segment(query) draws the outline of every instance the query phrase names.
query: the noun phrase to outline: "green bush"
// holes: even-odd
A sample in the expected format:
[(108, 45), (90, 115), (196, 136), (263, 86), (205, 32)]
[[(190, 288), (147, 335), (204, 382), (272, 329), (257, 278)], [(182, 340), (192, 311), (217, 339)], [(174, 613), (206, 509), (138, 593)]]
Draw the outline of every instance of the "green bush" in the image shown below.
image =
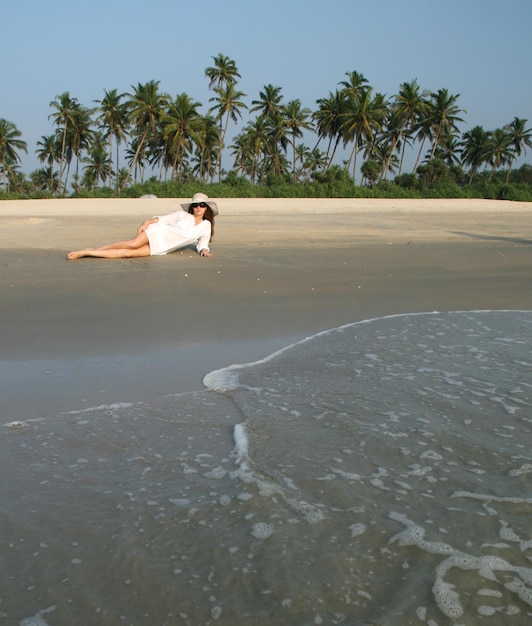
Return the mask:
[(227, 175), (223, 181), (223, 184), (232, 187), (240, 189), (248, 189), (252, 186), (250, 181), (246, 177), (239, 175), (237, 171), (231, 170)]
[(394, 181), (395, 185), (401, 188), (406, 189), (415, 189), (419, 187), (418, 178), (414, 173), (406, 173), (395, 177)]
[(499, 186), (497, 193), (497, 199), (501, 200), (520, 201), (532, 201), (532, 193), (530, 189), (530, 185), (521, 185), (508, 183), (504, 183)]
[[(323, 172), (316, 173), (311, 181), (295, 184), (290, 176), (275, 176), (270, 174), (263, 185), (253, 185), (247, 178), (230, 171), (222, 182), (208, 183), (201, 181), (160, 181), (154, 178), (117, 191), (107, 187), (90, 190), (80, 187), (72, 197), (89, 198), (119, 197), (124, 198), (136, 198), (149, 194), (162, 198), (190, 198), (196, 192), (201, 191), (214, 198), (233, 197), (295, 198), (299, 197), (338, 198), (481, 198), (532, 202), (532, 183), (528, 180), (532, 173), (532, 166), (524, 166), (510, 173), (510, 182), (506, 184), (507, 172), (498, 172), (490, 178), (490, 172), (479, 172), (472, 185), (468, 185), (468, 177), (463, 174), (461, 168), (450, 168), (440, 161), (432, 161), (421, 167), (417, 175), (409, 173), (398, 176), (392, 181), (382, 181), (370, 187), (355, 185), (352, 178), (344, 167), (334, 166)], [(0, 193), (0, 199), (49, 198), (54, 197), (47, 191), (26, 189), (25, 193)]]
[(532, 185), (532, 165), (527, 164), (523, 164), (519, 169), (513, 170), (510, 174), (510, 182), (515, 183), (520, 183), (530, 185)]
[(353, 181), (347, 170), (345, 168), (335, 165), (333, 165), (328, 169), (324, 172), (317, 172), (314, 176), (314, 181), (321, 184), (336, 183), (342, 183), (349, 184), (353, 187)]

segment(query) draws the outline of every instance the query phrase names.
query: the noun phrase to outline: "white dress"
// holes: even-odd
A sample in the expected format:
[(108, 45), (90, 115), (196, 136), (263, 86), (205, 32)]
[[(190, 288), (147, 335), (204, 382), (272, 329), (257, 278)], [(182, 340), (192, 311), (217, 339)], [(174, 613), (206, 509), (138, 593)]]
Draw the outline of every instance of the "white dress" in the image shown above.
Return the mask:
[(183, 210), (181, 210), (162, 216), (156, 216), (160, 220), (154, 224), (150, 224), (146, 230), (150, 246), (150, 255), (164, 255), (168, 253), (195, 243), (198, 253), (203, 249), (209, 250), (209, 242), (211, 234), (211, 224), (208, 220), (204, 220), (196, 226), (194, 216)]

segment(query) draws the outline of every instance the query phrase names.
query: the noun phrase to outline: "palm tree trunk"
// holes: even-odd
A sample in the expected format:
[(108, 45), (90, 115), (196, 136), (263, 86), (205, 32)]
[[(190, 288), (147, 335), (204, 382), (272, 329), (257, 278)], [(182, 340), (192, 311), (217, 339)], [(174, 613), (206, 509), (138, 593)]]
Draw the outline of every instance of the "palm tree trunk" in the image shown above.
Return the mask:
[(108, 178), (108, 183), (110, 188), (112, 185), (112, 133), (110, 133), (109, 138), (109, 157), (111, 161), (111, 166), (109, 170), (108, 176), (104, 182), (103, 180), (104, 184), (105, 184)]
[(406, 146), (406, 140), (403, 144), (401, 151), (401, 155), (399, 167), (398, 175), (401, 175), (403, 166), (405, 152)]
[[(137, 149), (131, 164), (128, 174), (130, 175), (133, 170), (134, 167), (135, 169), (135, 173), (137, 170), (137, 163), (141, 148), (142, 148), (144, 142), (147, 135), (148, 129), (146, 128), (137, 147)], [(135, 174), (135, 182), (136, 180), (136, 173)]]
[(399, 142), (401, 138), (401, 133), (400, 133), (397, 138), (392, 144), (389, 157), (384, 164), (379, 178), (379, 182), (384, 178), (386, 177), (390, 166), (391, 160), (392, 157), (396, 147)]
[(440, 138), (442, 129), (442, 125), (440, 122), (436, 136), (434, 140), (433, 147), (431, 153), (430, 160), (434, 159), (435, 154)]
[(61, 158), (59, 172), (59, 184), (62, 189), (63, 186), (63, 179), (62, 181), (63, 173), (64, 163), (66, 143), (66, 135), (67, 129), (66, 124), (63, 132), (62, 143), (61, 154)]
[(228, 111), (225, 124), (223, 132), (220, 139), (220, 149), (218, 157), (218, 161), (217, 165), (218, 169), (218, 182), (221, 182), (222, 158), (222, 154), (225, 143), (225, 138), (227, 131), (230, 115)]
[(413, 173), (414, 173), (418, 170), (417, 169), (421, 156), (422, 152), (426, 138), (424, 137), (422, 140), (419, 152), (413, 169)]
[(293, 142), (292, 140), (293, 146), (293, 180), (295, 184), (296, 182), (296, 141), (295, 130), (293, 133)]
[(353, 160), (353, 181), (355, 185), (356, 183), (356, 167), (358, 150), (358, 146), (360, 135), (358, 132), (355, 138), (355, 139), (352, 153), (349, 162), (350, 165), (352, 158)]
[(509, 163), (509, 166), (506, 178), (506, 184), (510, 183), (509, 182), (510, 175), (512, 168), (514, 160), (513, 158), (512, 158)]
[[(337, 147), (341, 138), (340, 135), (338, 135), (335, 142), (334, 146), (333, 151), (327, 165), (328, 170), (331, 166), (336, 153)], [(331, 137), (327, 151), (327, 155), (328, 155), (330, 148), (330, 144), (332, 140), (332, 137)]]
[(118, 180), (119, 164), (119, 143), (117, 138), (116, 147), (116, 179)]

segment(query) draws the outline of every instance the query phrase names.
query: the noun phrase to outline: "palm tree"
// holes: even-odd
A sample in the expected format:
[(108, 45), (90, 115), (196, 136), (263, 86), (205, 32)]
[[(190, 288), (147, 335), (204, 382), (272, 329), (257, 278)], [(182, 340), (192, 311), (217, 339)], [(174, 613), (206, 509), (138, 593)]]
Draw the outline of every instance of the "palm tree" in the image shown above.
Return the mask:
[(261, 116), (268, 117), (281, 110), (283, 97), (281, 93), (281, 87), (275, 86), (269, 84), (264, 86), (263, 91), (259, 91), (259, 100), (253, 100), (250, 112), (258, 111)]
[(104, 131), (106, 137), (109, 143), (109, 155), (112, 160), (113, 150), (113, 140), (116, 146), (116, 157), (115, 170), (119, 171), (119, 147), (121, 142), (126, 140), (126, 133), (128, 126), (128, 117), (126, 107), (121, 101), (127, 94), (119, 94), (115, 88), (109, 91), (104, 90), (104, 97), (100, 100), (95, 100), (99, 105), (97, 110), (101, 113), (98, 118), (99, 124), (99, 128)]
[[(318, 135), (318, 141), (314, 149), (316, 149), (322, 139), (328, 137), (329, 141), (326, 153), (326, 157), (328, 161), (326, 168), (330, 167), (334, 159), (337, 147), (342, 137), (341, 127), (349, 104), (349, 99), (346, 91), (340, 91), (336, 90), (334, 93), (330, 92), (328, 98), (322, 98), (317, 100), (318, 108), (312, 115)], [(334, 146), (331, 153), (331, 148), (334, 140)]]
[(309, 120), (311, 113), (310, 109), (306, 108), (303, 108), (299, 99), (289, 101), (283, 109), (283, 113), (286, 120), (286, 126), (292, 136), (292, 145), (293, 153), (292, 170), (294, 183), (297, 182), (296, 169), (296, 139), (302, 136), (302, 130), (313, 128)]
[(236, 124), (238, 117), (242, 117), (242, 110), (247, 109), (247, 105), (241, 99), (247, 95), (245, 93), (236, 89), (235, 83), (231, 82), (222, 87), (216, 87), (213, 91), (217, 94), (209, 100), (217, 103), (208, 112), (217, 111), (215, 120), (222, 125), (222, 121), (225, 116), (225, 122), (220, 137), (220, 144), (218, 158), (218, 169), (219, 181), (221, 178), (222, 153), (225, 145), (225, 140), (229, 123), (232, 119)]
[(271, 171), (274, 175), (280, 176), (287, 172), (287, 163), (284, 154), (288, 148), (289, 142), (287, 135), (288, 130), (287, 119), (283, 113), (279, 111), (264, 119), (267, 142), (267, 151), (265, 165), (267, 171)]
[(222, 88), (227, 85), (236, 82), (236, 78), (240, 78), (240, 76), (235, 61), (220, 53), (217, 57), (212, 57), (215, 66), (206, 68), (205, 74), (209, 79), (209, 89), (213, 89)]
[(459, 138), (455, 135), (451, 135), (442, 139), (436, 149), (434, 158), (443, 162), (449, 167), (451, 167), (459, 165), (459, 156), (461, 145)]
[(243, 175), (251, 175), (252, 167), (252, 154), (250, 146), (249, 136), (248, 136), (242, 132), (235, 136), (230, 147), (232, 156), (235, 158), (233, 168), (235, 169)]
[(482, 126), (477, 125), (469, 131), (463, 134), (461, 144), (462, 149), (461, 154), (462, 163), (470, 168), (469, 180), (468, 184), (471, 185), (474, 177), (479, 168), (482, 164), (487, 162), (487, 155), (489, 134), (484, 130)]
[(181, 178), (183, 173), (183, 168), (185, 156), (192, 140), (200, 128), (200, 116), (197, 110), (201, 103), (193, 101), (185, 92), (176, 96), (175, 100), (171, 102), (166, 113), (161, 117), (161, 123), (164, 133), (168, 138), (169, 151), (172, 156), (172, 178)]
[(447, 89), (439, 89), (438, 92), (431, 94), (431, 102), (427, 117), (433, 131), (433, 145), (430, 160), (434, 158), (436, 150), (440, 143), (447, 140), (458, 132), (457, 125), (460, 122), (465, 122), (457, 114), (464, 111), (455, 104), (460, 94), (450, 95)]
[(112, 161), (110, 155), (107, 150), (106, 139), (101, 133), (95, 133), (88, 155), (82, 160), (86, 165), (84, 171), (84, 181), (88, 183), (87, 187), (91, 188), (95, 183), (97, 186), (100, 180), (104, 185), (106, 181), (112, 174)]
[(433, 135), (433, 130), (432, 119), (429, 114), (431, 105), (429, 100), (425, 100), (426, 106), (426, 110), (424, 114), (419, 117), (414, 130), (415, 138), (421, 143), (413, 169), (413, 174), (417, 171), (424, 147), (427, 140), (432, 141)]
[(383, 133), (378, 139), (373, 147), (370, 160), (379, 163), (379, 181), (383, 179), (387, 176), (388, 172), (395, 173), (399, 164), (399, 159), (393, 150), (394, 142), (388, 138), (387, 133)]
[(387, 112), (387, 108), (382, 95), (378, 93), (373, 99), (372, 95), (373, 89), (370, 87), (364, 89), (359, 96), (349, 97), (347, 110), (343, 116), (343, 121), (341, 128), (344, 144), (353, 141), (353, 148), (348, 163), (348, 167), (353, 161), (353, 179), (356, 180), (356, 167), (358, 150), (361, 145), (363, 139), (372, 146), (375, 140), (375, 131), (382, 129), (382, 122), (385, 118)]
[(385, 123), (390, 117), (390, 106), (384, 95), (378, 92), (372, 102), (371, 108), (374, 114), (373, 135), (370, 141), (366, 141), (365, 152), (365, 158), (373, 158), (373, 153), (378, 141), (382, 140), (385, 129)]
[(368, 88), (368, 81), (363, 74), (356, 71), (346, 72), (345, 74), (349, 79), (340, 82), (339, 84), (343, 87), (343, 91), (351, 98), (360, 98), (365, 90)]
[(61, 142), (58, 138), (57, 134), (46, 136), (41, 136), (41, 140), (37, 141), (37, 146), (42, 147), (36, 151), (38, 158), (41, 163), (47, 163), (48, 167), (50, 180), (49, 181), (49, 186), (50, 190), (56, 189), (56, 185), (54, 183), (54, 179), (56, 174), (53, 170), (54, 163), (59, 162), (61, 154)]
[(171, 151), (169, 137), (161, 128), (155, 135), (152, 135), (147, 139), (144, 152), (145, 159), (152, 169), (152, 171), (159, 166), (159, 172), (158, 181), (163, 180), (163, 171), (165, 182), (167, 179), (168, 171), (172, 168), (174, 157)]
[(38, 169), (31, 172), (29, 176), (31, 183), (32, 190), (48, 190), (54, 194), (59, 191), (59, 187), (58, 172), (52, 172), (50, 166)]
[(394, 104), (392, 104), (382, 125), (381, 131), (376, 134), (376, 139), (375, 148), (380, 150), (382, 155), (385, 151), (388, 156), (383, 162), (383, 168), (381, 174), (381, 179), (385, 179), (390, 171), (394, 172), (401, 167), (400, 157), (404, 155), (406, 145), (411, 146), (411, 134), (409, 130), (404, 128), (404, 123), (396, 112), (393, 111)]
[[(144, 171), (146, 163), (146, 150), (140, 151), (138, 149), (140, 138), (139, 136), (132, 136), (127, 146), (125, 152), (125, 156), (126, 160), (129, 165), (128, 170), (128, 178), (129, 182), (133, 181), (133, 184), (137, 182), (139, 175), (142, 182), (144, 178)], [(133, 178), (132, 175), (133, 168), (134, 169)]]
[[(279, 176), (287, 171), (287, 164), (284, 154), (290, 142), (292, 146), (292, 175), (295, 181), (297, 177), (296, 158), (296, 139), (302, 136), (302, 129), (313, 128), (308, 118), (311, 116), (311, 110), (301, 107), (300, 100), (294, 100), (285, 105), (282, 102), (283, 98), (281, 87), (268, 84), (259, 93), (259, 99), (251, 101), (253, 105), (251, 112), (257, 111), (259, 114), (253, 132), (256, 139), (261, 145), (260, 150), (255, 152), (262, 152), (262, 170), (260, 174), (260, 179), (268, 170)], [(287, 140), (290, 133), (291, 141)]]
[(364, 161), (361, 167), (362, 181), (367, 180), (370, 187), (374, 187), (373, 186), (381, 176), (383, 163), (374, 159), (369, 159)]
[(486, 160), (492, 167), (489, 178), (491, 180), (496, 170), (502, 166), (511, 163), (513, 156), (512, 141), (512, 137), (508, 132), (503, 129), (497, 129), (490, 133), (487, 142), (486, 149), (487, 147)]
[(68, 134), (74, 124), (74, 115), (79, 106), (77, 99), (70, 96), (69, 92), (65, 92), (57, 97), (55, 101), (50, 102), (50, 107), (56, 111), (49, 116), (53, 119), (55, 124), (61, 134), (61, 153), (59, 171), (59, 181), (63, 187), (63, 181), (64, 167), (66, 158)]
[(295, 181), (300, 180), (304, 177), (304, 182), (308, 181), (310, 177), (310, 173), (307, 166), (309, 162), (310, 156), (310, 148), (304, 144), (300, 144), (296, 146), (295, 153), (296, 157), (295, 161), (292, 167), (294, 172), (296, 173), (294, 177)]
[(266, 158), (268, 153), (268, 125), (265, 117), (259, 115), (256, 119), (248, 123), (241, 133), (237, 137), (234, 144), (234, 153), (236, 157), (243, 149), (250, 157), (249, 173), (252, 184), (255, 184), (257, 180), (261, 181), (265, 173)]
[(27, 188), (27, 183), (25, 175), (20, 169), (19, 163), (10, 158), (8, 158), (6, 162), (7, 174), (7, 186), (5, 187), (6, 191), (12, 191), (16, 193), (23, 193), (24, 189)]
[(526, 147), (532, 147), (532, 129), (526, 129), (527, 119), (522, 119), (515, 117), (513, 121), (504, 128), (511, 135), (511, 142), (513, 149), (513, 155), (510, 161), (506, 180), (509, 181), (510, 174), (515, 158), (523, 152), (526, 154)]
[(16, 166), (20, 161), (20, 157), (18, 151), (22, 150), (27, 153), (27, 146), (26, 142), (20, 139), (21, 133), (13, 123), (1, 118), (0, 121), (0, 161), (2, 172), (2, 184), (4, 191), (8, 191), (9, 186), (8, 181), (15, 172)]
[[(67, 133), (67, 159), (69, 166), (73, 154), (76, 158), (76, 176), (79, 176), (79, 164), (81, 157), (82, 150), (88, 150), (94, 135), (92, 128), (91, 111), (82, 105), (78, 105), (73, 112), (72, 119), (72, 123)], [(67, 172), (67, 181), (68, 179), (68, 170)]]
[[(392, 117), (400, 129), (393, 147), (393, 151), (405, 135), (413, 136), (417, 123), (426, 113), (428, 106), (426, 98), (428, 94), (427, 92), (420, 92), (420, 87), (416, 78), (409, 83), (407, 82), (401, 84), (398, 92), (392, 105)], [(401, 175), (407, 142), (403, 140), (399, 169)]]
[(306, 160), (304, 164), (304, 169), (309, 171), (311, 177), (314, 179), (319, 170), (323, 172), (327, 168), (328, 160), (325, 153), (321, 152), (318, 148), (313, 148), (315, 149), (309, 150)]
[(126, 187), (130, 180), (130, 176), (129, 172), (127, 168), (121, 168), (116, 174), (115, 183), (115, 187), (120, 195), (121, 190)]
[(317, 172), (319, 170), (323, 170), (327, 163), (324, 153), (321, 152), (316, 148), (312, 150), (307, 146), (303, 144), (299, 144), (296, 148), (297, 177), (300, 182), (306, 183), (310, 182)]
[(159, 92), (159, 81), (152, 80), (144, 84), (138, 83), (132, 94), (126, 94), (129, 98), (126, 104), (128, 112), (128, 116), (136, 134), (135, 151), (131, 161), (129, 170), (130, 174), (139, 164), (139, 162), (144, 162), (144, 152), (148, 138), (156, 135), (159, 128), (159, 121), (169, 102), (169, 96)]
[(210, 115), (202, 115), (198, 117), (197, 126), (195, 133), (195, 141), (197, 149), (197, 154), (198, 162), (197, 169), (200, 179), (205, 180), (212, 179), (215, 173), (215, 165), (217, 161), (218, 153), (217, 152), (220, 140), (220, 129), (214, 117)]

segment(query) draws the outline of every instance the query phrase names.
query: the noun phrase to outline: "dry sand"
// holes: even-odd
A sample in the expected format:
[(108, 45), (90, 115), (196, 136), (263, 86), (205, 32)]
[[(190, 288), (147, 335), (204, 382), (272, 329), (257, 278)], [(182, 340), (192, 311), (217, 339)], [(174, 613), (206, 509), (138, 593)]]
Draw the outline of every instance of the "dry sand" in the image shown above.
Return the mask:
[(284, 345), (329, 328), (364, 319), (391, 314), (439, 310), (532, 309), (532, 203), (467, 200), (271, 199), (217, 199), (220, 210), (212, 247), (214, 257), (205, 259), (189, 249), (162, 257), (128, 260), (64, 259), (68, 250), (100, 245), (131, 236), (144, 218), (178, 209), (179, 199), (63, 200), (6, 201), (0, 203), (1, 322), (2, 334), (1, 365), (4, 421), (104, 402), (135, 401), (151, 396), (201, 388), (202, 375), (223, 365), (259, 359)]

